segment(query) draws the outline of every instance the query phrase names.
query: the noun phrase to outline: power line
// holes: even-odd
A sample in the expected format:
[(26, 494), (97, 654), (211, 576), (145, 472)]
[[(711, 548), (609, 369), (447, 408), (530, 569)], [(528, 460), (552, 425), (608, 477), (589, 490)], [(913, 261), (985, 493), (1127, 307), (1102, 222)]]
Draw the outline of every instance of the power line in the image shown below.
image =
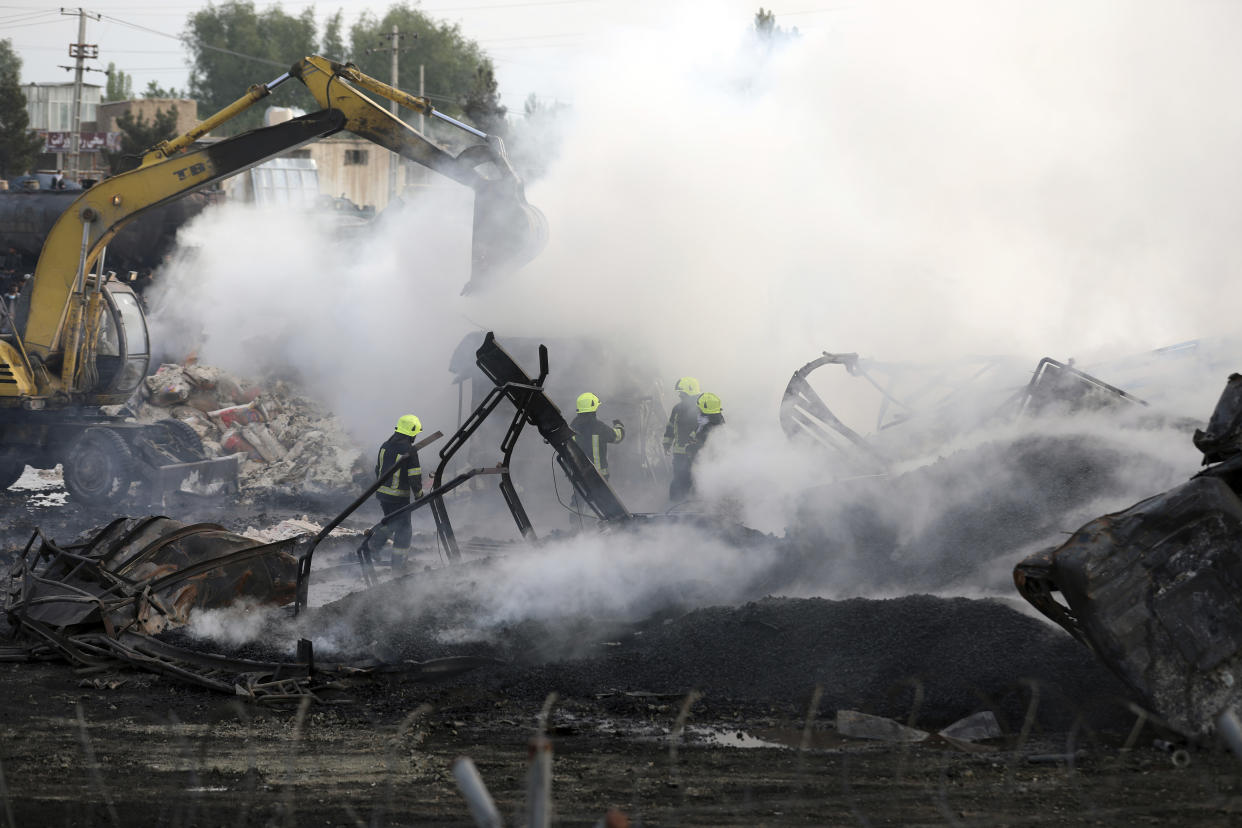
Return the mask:
[(549, 38), (574, 37), (583, 37), (588, 33), (582, 32), (576, 32), (574, 33), (565, 33), (534, 35), (479, 39), (477, 42), (482, 43), (490, 43), (506, 41), (525, 40)]
[[(204, 43), (197, 43), (199, 48), (215, 51), (281, 68), (287, 68), (288, 64), (238, 52), (228, 49)], [(107, 15), (102, 15), (105, 19), (142, 31), (183, 42), (180, 36), (157, 30)]]
[(46, 25), (55, 23), (58, 24), (61, 22), (57, 19), (48, 20), (26, 23), (22, 23), (14, 25), (5, 25), (6, 30), (28, 27), (29, 26)]
[(582, 40), (580, 41), (567, 41), (556, 43), (522, 44), (506, 45), (495, 46), (489, 48), (500, 50), (529, 49), (554, 49), (573, 48), (600, 43), (600, 40)]
[(59, 19), (59, 14), (52, 12), (43, 11), (39, 12), (25, 12), (17, 14), (0, 17), (0, 23), (6, 24), (30, 21), (46, 15), (55, 14)]
[(424, 13), (448, 13), (460, 11), (485, 11), (536, 6), (551, 6), (598, 2), (604, 2), (604, 0), (527, 0), (527, 2), (466, 6), (447, 8), (421, 9)]

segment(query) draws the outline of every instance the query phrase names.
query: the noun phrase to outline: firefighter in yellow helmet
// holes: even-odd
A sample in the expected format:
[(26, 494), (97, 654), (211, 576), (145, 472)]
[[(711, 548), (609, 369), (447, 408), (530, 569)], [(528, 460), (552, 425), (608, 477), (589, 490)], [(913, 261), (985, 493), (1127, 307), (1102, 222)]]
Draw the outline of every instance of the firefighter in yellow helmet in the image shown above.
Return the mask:
[(699, 453), (705, 445), (711, 433), (725, 422), (723, 414), (722, 402), (719, 396), (711, 392), (704, 392), (697, 398), (697, 408), (699, 413), (697, 419), (697, 427), (692, 437), (687, 453), (690, 459), (691, 471), (691, 480), (690, 491), (694, 491), (694, 469)]
[[(422, 496), (422, 475), (417, 451), (414, 447), (415, 436), (423, 430), (418, 416), (408, 414), (399, 418), (393, 433), (379, 448), (375, 472), (377, 477), (391, 465), (400, 461), (398, 466), (383, 482), (375, 495), (386, 516), (411, 502), (411, 492), (415, 499)], [(384, 527), (386, 531), (378, 539), (380, 548), (388, 537), (393, 540), (392, 566), (395, 571), (406, 567), (412, 535), (411, 511)]]
[(599, 421), (597, 413), (601, 403), (599, 398), (592, 392), (583, 392), (577, 399), (576, 407), (577, 413), (570, 426), (574, 433), (574, 440), (604, 478), (608, 478), (607, 446), (611, 443), (620, 443), (625, 437), (624, 427), (620, 420), (614, 419), (610, 427)]
[(698, 380), (693, 377), (681, 377), (675, 384), (675, 389), (679, 394), (679, 401), (670, 413), (663, 440), (664, 451), (672, 456), (673, 474), (669, 489), (669, 498), (672, 503), (678, 503), (685, 499), (691, 489), (691, 458), (688, 450), (698, 426), (699, 411), (697, 405), (700, 389)]

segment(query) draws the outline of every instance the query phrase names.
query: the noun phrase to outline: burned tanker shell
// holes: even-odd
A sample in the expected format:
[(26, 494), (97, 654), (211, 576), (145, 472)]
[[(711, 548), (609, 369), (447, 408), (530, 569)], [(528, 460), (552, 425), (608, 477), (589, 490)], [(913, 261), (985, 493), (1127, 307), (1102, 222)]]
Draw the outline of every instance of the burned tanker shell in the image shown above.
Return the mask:
[(264, 544), (213, 524), (186, 524), (163, 517), (120, 518), (63, 548), (39, 533), (37, 546), (32, 543), (12, 569), (5, 606), (11, 620), (20, 627), (76, 633), (96, 627), (110, 635), (126, 631), (149, 633), (186, 623), (192, 610), (218, 608), (242, 601), (279, 606), (293, 601), (296, 590), (297, 559), (293, 553), (299, 537)]
[[(131, 269), (139, 270), (159, 267), (165, 254), (172, 250), (178, 229), (203, 210), (213, 200), (207, 194), (195, 193), (164, 205), (152, 208), (125, 225), (109, 243), (105, 267), (120, 272)], [(57, 191), (16, 191), (0, 193), (0, 238), (7, 244), (12, 244), (30, 264), (31, 270), (54, 223), (76, 198), (82, 194), (80, 190)]]
[[(1158, 496), (1143, 501), (1125, 511), (1097, 518), (1079, 530), (1060, 548), (1029, 557), (1015, 568), (1014, 579), (1022, 596), (1088, 646), (1161, 717), (1188, 737), (1210, 733), (1219, 714), (1242, 703), (1242, 560), (1237, 551), (1242, 532), (1242, 502), (1226, 482), (1214, 476), (1201, 476)], [(1053, 597), (1060, 590), (1064, 603)]]

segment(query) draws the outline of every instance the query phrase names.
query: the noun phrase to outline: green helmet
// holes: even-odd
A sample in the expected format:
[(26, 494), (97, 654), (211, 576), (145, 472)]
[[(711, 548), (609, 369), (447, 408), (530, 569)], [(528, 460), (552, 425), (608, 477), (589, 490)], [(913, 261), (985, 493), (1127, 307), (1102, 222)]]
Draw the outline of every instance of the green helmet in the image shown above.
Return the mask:
[(583, 392), (577, 399), (577, 413), (588, 413), (597, 411), (600, 406), (600, 400), (596, 395), (590, 392)]
[(705, 415), (718, 414), (722, 413), (722, 403), (720, 398), (716, 394), (709, 392), (705, 392), (699, 397), (697, 402), (699, 410)]
[(686, 376), (679, 379), (675, 385), (675, 390), (688, 395), (698, 395), (700, 392), (700, 385), (698, 380), (693, 377)]
[(417, 416), (411, 414), (407, 414), (399, 418), (395, 430), (398, 433), (412, 437), (420, 433), (422, 429), (421, 422)]

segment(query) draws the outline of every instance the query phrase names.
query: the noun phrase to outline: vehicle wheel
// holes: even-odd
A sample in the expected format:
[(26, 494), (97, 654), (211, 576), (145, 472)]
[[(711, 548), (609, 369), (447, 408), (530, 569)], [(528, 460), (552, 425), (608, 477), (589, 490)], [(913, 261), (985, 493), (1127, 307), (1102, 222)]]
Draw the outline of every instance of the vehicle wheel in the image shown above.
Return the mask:
[(156, 422), (155, 427), (163, 428), (173, 439), (177, 443), (188, 452), (193, 455), (194, 459), (205, 459), (205, 452), (201, 438), (195, 430), (188, 424), (180, 419), (168, 418)]
[(24, 460), (6, 456), (0, 456), (0, 490), (6, 490), (19, 479), (24, 471), (26, 464)]
[(93, 427), (85, 430), (70, 446), (63, 460), (65, 486), (75, 499), (86, 505), (102, 506), (124, 497), (135, 478), (136, 464), (130, 448), (116, 432), (106, 427)]

